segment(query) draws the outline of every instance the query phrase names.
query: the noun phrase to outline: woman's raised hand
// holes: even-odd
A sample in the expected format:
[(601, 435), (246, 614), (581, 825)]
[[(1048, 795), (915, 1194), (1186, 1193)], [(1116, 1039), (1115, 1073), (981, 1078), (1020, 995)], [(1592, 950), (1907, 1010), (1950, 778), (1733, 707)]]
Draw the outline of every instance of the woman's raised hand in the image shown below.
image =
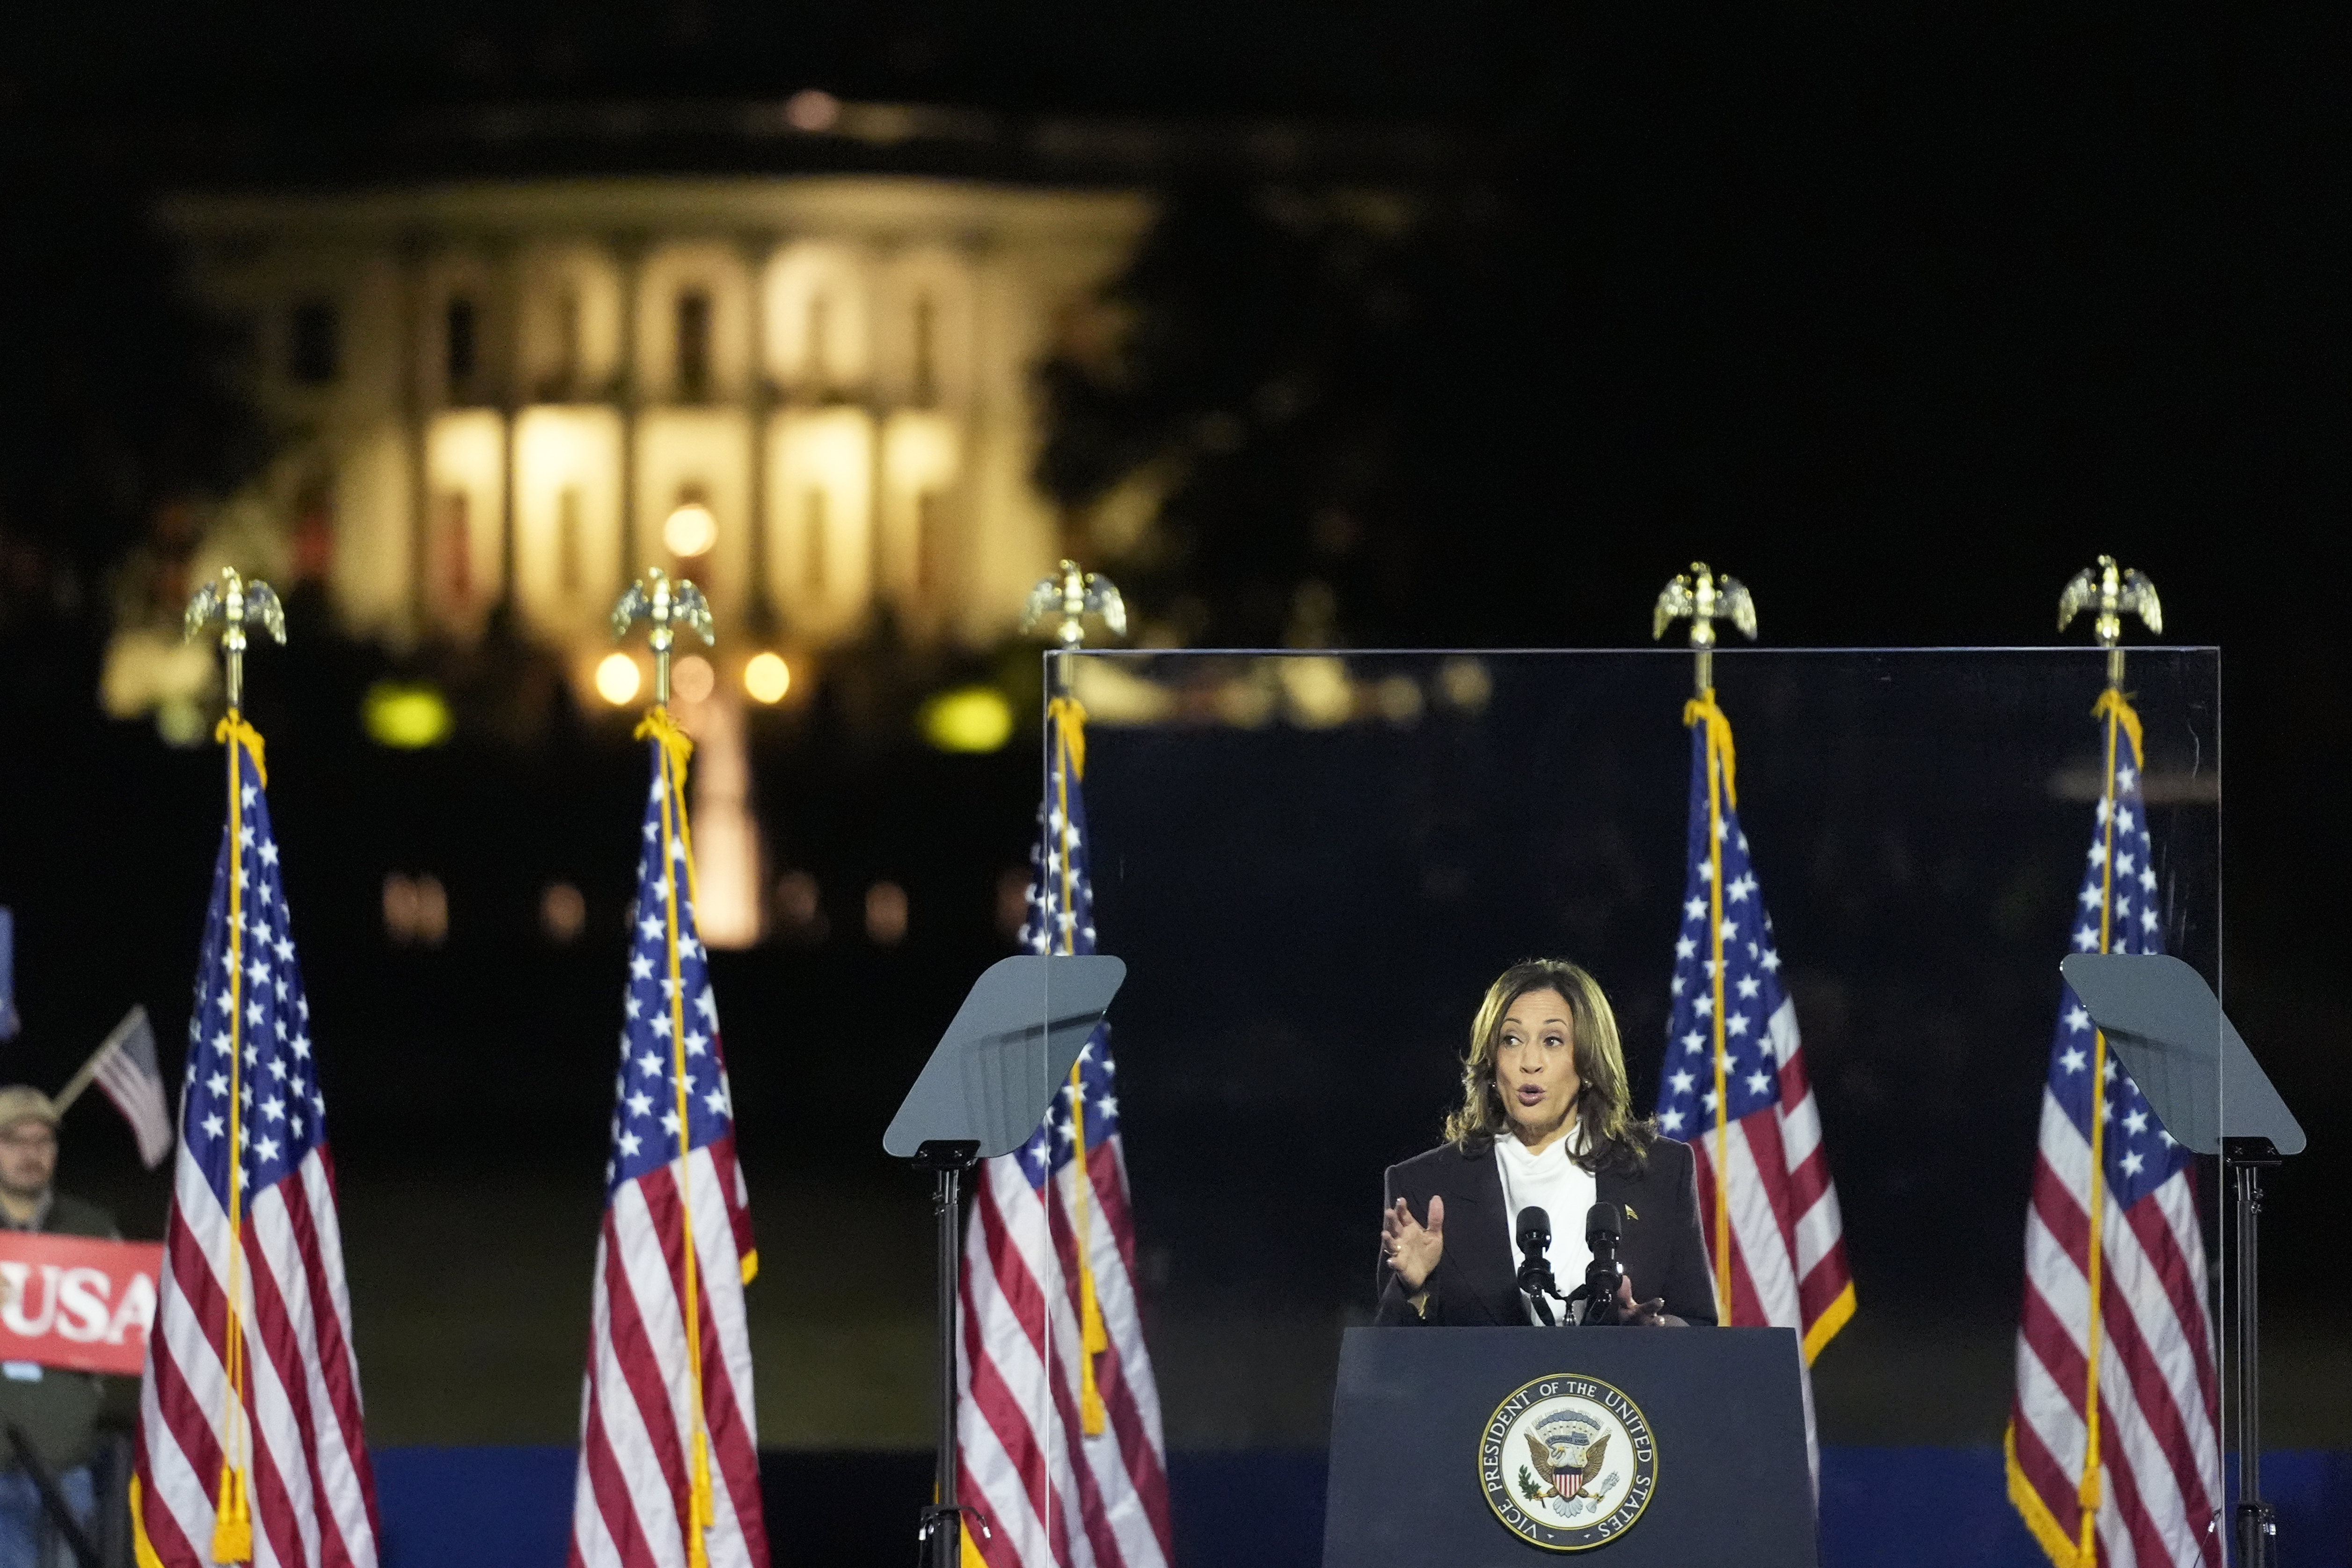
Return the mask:
[(1405, 1200), (1400, 1197), (1383, 1216), (1382, 1255), (1402, 1280), (1408, 1295), (1417, 1294), (1439, 1263), (1443, 1251), (1444, 1203), (1441, 1196), (1433, 1195), (1429, 1203), (1427, 1226), (1417, 1223)]
[(1664, 1311), (1664, 1300), (1661, 1297), (1637, 1301), (1629, 1277), (1620, 1274), (1616, 1301), (1623, 1323), (1635, 1326), (1667, 1326), (1671, 1323), (1679, 1325), (1681, 1319), (1669, 1319)]

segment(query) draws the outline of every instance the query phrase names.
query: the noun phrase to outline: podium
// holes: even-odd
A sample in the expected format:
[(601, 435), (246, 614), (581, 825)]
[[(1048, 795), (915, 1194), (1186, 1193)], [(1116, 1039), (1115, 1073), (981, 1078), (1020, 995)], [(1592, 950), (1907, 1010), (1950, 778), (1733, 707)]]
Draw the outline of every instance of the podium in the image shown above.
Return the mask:
[(1744, 1568), (1816, 1568), (1815, 1495), (1806, 1451), (1801, 1348), (1795, 1331), (1773, 1329), (1354, 1328), (1344, 1338), (1334, 1407), (1323, 1562), (1326, 1568), (1520, 1568), (1579, 1559), (1607, 1568), (1738, 1563)]

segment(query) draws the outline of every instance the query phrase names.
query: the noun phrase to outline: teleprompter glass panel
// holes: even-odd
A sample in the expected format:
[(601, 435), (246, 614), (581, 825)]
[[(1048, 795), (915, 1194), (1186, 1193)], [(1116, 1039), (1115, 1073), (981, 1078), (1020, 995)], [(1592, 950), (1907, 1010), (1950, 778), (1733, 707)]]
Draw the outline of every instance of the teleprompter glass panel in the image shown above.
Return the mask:
[[(1760, 1103), (1759, 1079), (1800, 1042), (1821, 1145), (1784, 1230), (1808, 1263), (1820, 1263), (1818, 1181), (1832, 1180), (1852, 1307), (1807, 1298), (1822, 1442), (1834, 1448), (1969, 1448), (1996, 1490), (2011, 1466), (2044, 1492), (2081, 1491), (2085, 1366), (2100, 1368), (2100, 1405), (2171, 1399), (2189, 1431), (2168, 1472), (2125, 1418), (2102, 1419), (2100, 1468), (2133, 1465), (2132, 1492), (2179, 1511), (2216, 1506), (2218, 1394), (2208, 1261), (2221, 1255), (2213, 1163), (2175, 1148), (2060, 979), (2060, 958), (2086, 949), (2176, 954), (2221, 988), (2219, 657), (2213, 650), (2130, 650), (2118, 704), (2098, 650), (1811, 652), (1725, 649), (1715, 654), (1715, 695), (1735, 766), (1716, 810), (1737, 823), (1712, 861), (1696, 827), (1689, 653), (1083, 653), (1067, 660), (1067, 686), (1086, 711), (1085, 784), (1099, 946), (1130, 966), (1112, 1021), (1141, 1279), (1171, 1447), (1321, 1444), (1340, 1328), (1370, 1319), (1384, 1168), (1438, 1143), (1485, 988), (1516, 959), (1563, 956), (1598, 978), (1620, 1024), (1633, 1108), (1692, 1140), (1717, 1139), (1716, 1060), (1725, 1058), (1726, 1124)], [(1720, 1034), (1710, 966), (1718, 926), (1729, 936)], [(2085, 1213), (2095, 1203), (2109, 1243), (2091, 1281)], [(2059, 1500), (2035, 1530), (2076, 1533), (2080, 1513)], [(1769, 1084), (1790, 1118), (1801, 1088), (1783, 1071)], [(1734, 1281), (1751, 1321), (1771, 1281)], [(2006, 1458), (2013, 1417), (2030, 1429)]]

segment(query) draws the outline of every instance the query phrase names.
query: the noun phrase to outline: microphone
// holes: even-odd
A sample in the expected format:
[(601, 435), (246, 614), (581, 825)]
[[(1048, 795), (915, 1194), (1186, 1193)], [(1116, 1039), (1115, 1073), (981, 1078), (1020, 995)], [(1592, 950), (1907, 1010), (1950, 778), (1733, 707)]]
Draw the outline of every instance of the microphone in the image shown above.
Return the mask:
[(1588, 1245), (1591, 1255), (1583, 1290), (1577, 1293), (1586, 1297), (1582, 1323), (1615, 1325), (1621, 1322), (1616, 1296), (1623, 1274), (1618, 1253), (1622, 1228), (1622, 1216), (1618, 1205), (1598, 1202), (1589, 1210), (1586, 1226)]
[(1520, 1210), (1516, 1226), (1517, 1241), (1523, 1257), (1517, 1274), (1517, 1287), (1530, 1298), (1542, 1326), (1556, 1326), (1556, 1320), (1545, 1297), (1558, 1294), (1546, 1257), (1552, 1234), (1548, 1212), (1540, 1207), (1529, 1206)]

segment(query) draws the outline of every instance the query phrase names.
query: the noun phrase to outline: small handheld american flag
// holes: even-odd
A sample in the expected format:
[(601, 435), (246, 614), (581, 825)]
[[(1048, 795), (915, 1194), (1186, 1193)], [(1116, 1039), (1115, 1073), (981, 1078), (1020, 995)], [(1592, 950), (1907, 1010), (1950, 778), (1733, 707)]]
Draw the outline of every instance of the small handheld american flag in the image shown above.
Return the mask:
[(744, 1288), (756, 1270), (745, 1185), (736, 1160), (730, 1091), (719, 1040), (717, 1006), (694, 916), (694, 866), (684, 789), (690, 742), (659, 706), (638, 729), (650, 752), (651, 778), (644, 821), (606, 1180), (607, 1202), (597, 1245), (570, 1561), (574, 1568), (764, 1568), (769, 1552), (761, 1503)]
[(261, 737), (232, 711), (218, 732), (228, 744), (229, 808), (210, 900), (194, 994), (165, 1259), (135, 1442), (132, 1519), (140, 1563), (187, 1568), (251, 1561), (257, 1568), (329, 1563), (372, 1568), (379, 1560), (380, 1529), (365, 1438), (322, 1091), (267, 800)]
[(152, 1170), (172, 1151), (173, 1137), (152, 1028), (144, 1006), (133, 1006), (55, 1099), (59, 1115), (94, 1082), (133, 1130), (143, 1165)]

